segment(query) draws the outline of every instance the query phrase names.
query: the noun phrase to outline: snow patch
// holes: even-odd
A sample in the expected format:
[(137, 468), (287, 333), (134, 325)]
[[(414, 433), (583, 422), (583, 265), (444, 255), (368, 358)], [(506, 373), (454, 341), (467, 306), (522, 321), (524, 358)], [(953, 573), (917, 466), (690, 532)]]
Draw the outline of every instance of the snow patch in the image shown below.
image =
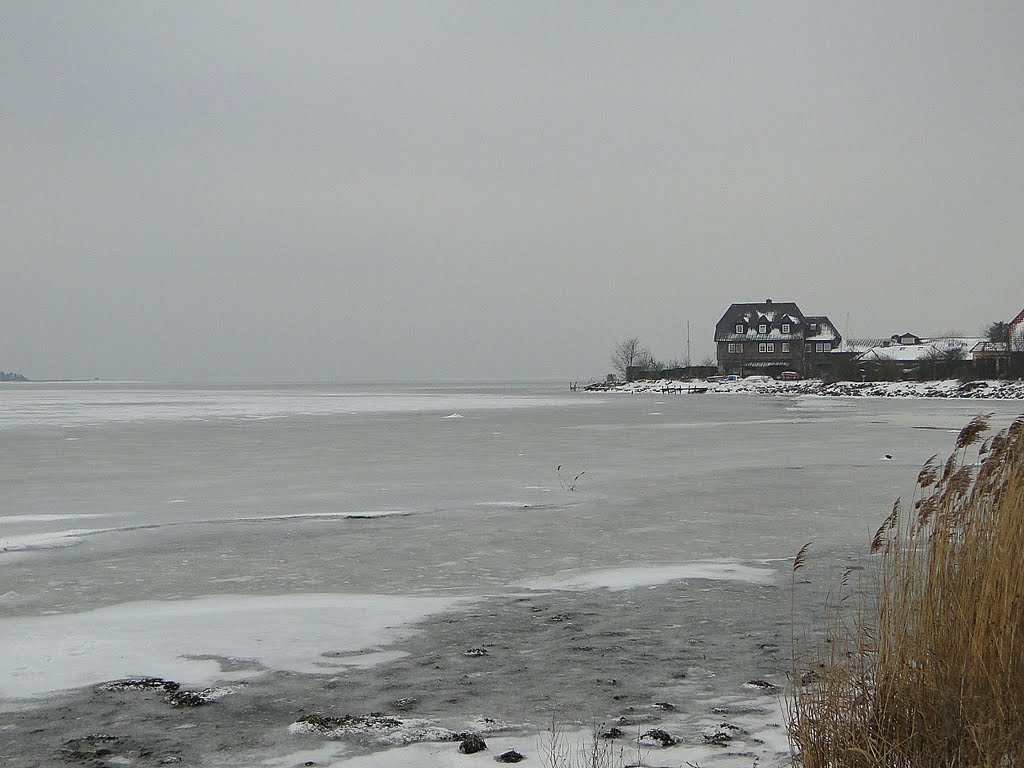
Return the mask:
[(82, 519), (102, 517), (106, 517), (108, 515), (94, 514), (26, 514), (24, 515), (12, 515), (0, 516), (0, 524), (32, 523), (41, 522), (50, 522), (77, 519)]
[[(217, 681), (250, 678), (258, 666), (301, 673), (326, 673), (349, 666), (353, 660), (343, 655), (370, 650), (407, 637), (409, 624), (465, 604), (466, 599), (326, 593), (265, 596), (241, 595), (215, 595), (183, 600), (125, 603), (80, 613), (0, 618), (0, 648), (4, 649), (4, 664), (0, 669), (0, 689), (7, 698), (38, 698), (54, 692), (132, 676), (158, 675), (190, 685), (209, 685)], [(215, 657), (252, 659), (254, 666), (239, 670), (222, 670)]]
[(754, 567), (727, 561), (701, 561), (685, 564), (604, 569), (581, 572), (568, 572), (548, 578), (539, 578), (523, 582), (519, 585), (534, 591), (556, 590), (561, 591), (584, 591), (598, 589), (617, 591), (658, 585), (683, 580), (697, 579), (746, 582), (753, 584), (770, 584), (774, 579), (775, 573), (772, 569)]
[(348, 519), (365, 519), (389, 517), (408, 516), (415, 513), (405, 510), (368, 510), (366, 511), (332, 512), (312, 513), (301, 513), (234, 518), (226, 521), (209, 521), (213, 522), (253, 522), (301, 519), (339, 518)]
[(44, 533), (19, 535), (0, 538), (0, 553), (39, 550), (69, 547), (79, 543), (82, 537), (103, 532), (109, 529), (74, 529)]

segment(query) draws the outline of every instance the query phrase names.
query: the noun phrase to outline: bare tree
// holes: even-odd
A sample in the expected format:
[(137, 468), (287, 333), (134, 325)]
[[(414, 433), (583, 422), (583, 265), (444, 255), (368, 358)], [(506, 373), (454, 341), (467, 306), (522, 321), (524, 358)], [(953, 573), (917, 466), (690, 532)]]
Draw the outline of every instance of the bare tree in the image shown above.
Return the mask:
[(638, 337), (632, 337), (615, 344), (611, 354), (611, 362), (613, 370), (620, 374), (623, 379), (627, 378), (627, 368), (643, 365), (653, 359), (650, 352), (642, 345)]

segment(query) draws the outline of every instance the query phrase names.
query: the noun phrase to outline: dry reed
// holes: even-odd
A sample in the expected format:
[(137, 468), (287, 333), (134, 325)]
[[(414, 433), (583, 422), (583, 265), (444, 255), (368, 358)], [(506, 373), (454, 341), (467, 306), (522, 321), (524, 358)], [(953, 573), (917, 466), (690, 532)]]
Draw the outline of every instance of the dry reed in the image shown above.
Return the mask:
[(978, 417), (960, 432), (953, 454), (941, 465), (932, 459), (922, 468), (912, 508), (906, 511), (898, 501), (872, 540), (871, 551), (880, 554), (872, 585), (848, 615), (839, 600), (832, 603), (823, 644), (815, 661), (806, 659), (794, 648), (794, 689), (788, 698), (793, 765), (817, 768), (972, 766), (1024, 767), (1024, 416), (1003, 432), (975, 447), (988, 427), (987, 417)]

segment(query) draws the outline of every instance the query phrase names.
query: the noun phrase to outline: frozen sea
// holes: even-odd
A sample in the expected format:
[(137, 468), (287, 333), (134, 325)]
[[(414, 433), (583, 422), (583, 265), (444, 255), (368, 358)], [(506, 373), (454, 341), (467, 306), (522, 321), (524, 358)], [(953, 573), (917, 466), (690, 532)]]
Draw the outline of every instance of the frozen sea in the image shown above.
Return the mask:
[[(624, 736), (606, 743), (649, 765), (768, 765), (785, 763), (785, 729), (779, 695), (786, 685), (791, 587), (789, 558), (811, 540), (813, 604), (847, 567), (861, 567), (868, 539), (898, 495), (909, 496), (922, 462), (950, 451), (957, 431), (982, 409), (1001, 427), (1020, 413), (1021, 403), (950, 400), (573, 393), (557, 384), (200, 386), (96, 383), (5, 384), (0, 393), (0, 762), (9, 766), (107, 765), (340, 766), (467, 765), (514, 747), (536, 765), (544, 764), (544, 726), (553, 720), (574, 736), (594, 724), (617, 724)], [(102, 683), (142, 675), (174, 680), (191, 691), (213, 688), (204, 707), (173, 706), (163, 689), (111, 690)], [(366, 732), (293, 725), (309, 714), (333, 718), (373, 712), (399, 719)], [(460, 755), (452, 742), (432, 740), (429, 728), (484, 731), (489, 753)], [(636, 738), (654, 726), (670, 732), (680, 743), (669, 747)]]

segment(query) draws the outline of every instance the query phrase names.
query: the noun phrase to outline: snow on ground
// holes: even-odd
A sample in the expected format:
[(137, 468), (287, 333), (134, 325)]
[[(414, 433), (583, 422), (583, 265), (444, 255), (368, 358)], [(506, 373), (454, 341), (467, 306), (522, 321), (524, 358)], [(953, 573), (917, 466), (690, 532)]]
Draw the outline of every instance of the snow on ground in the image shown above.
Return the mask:
[(232, 518), (220, 520), (201, 521), (211, 523), (279, 521), (297, 519), (323, 519), (332, 518), (355, 519), (371, 519), (389, 517), (401, 517), (411, 515), (415, 513), (407, 510), (369, 510), (365, 511), (333, 512), (298, 513)]
[(80, 542), (80, 537), (86, 536), (102, 532), (108, 529), (74, 529), (42, 533), (7, 536), (0, 539), (0, 552), (22, 552), (34, 550), (70, 547)]
[(72, 519), (81, 519), (103, 517), (108, 515), (94, 514), (25, 514), (21, 515), (0, 515), (0, 525), (9, 524), (27, 523), (50, 522), (67, 520)]
[[(683, 737), (682, 718), (669, 716), (655, 725), (623, 726), (615, 738), (608, 738), (608, 725), (599, 725), (597, 730), (606, 736), (596, 735), (592, 728), (559, 731), (553, 739), (551, 730), (525, 729), (517, 733), (485, 735), (487, 749), (470, 755), (460, 753), (458, 741), (422, 741), (362, 755), (347, 755), (348, 749), (334, 742), (311, 749), (302, 749), (285, 756), (266, 760), (261, 764), (270, 768), (292, 768), (310, 760), (326, 768), (420, 768), (426, 766), (449, 768), (471, 765), (492, 765), (498, 756), (513, 750), (525, 756), (527, 760), (540, 765), (592, 765), (587, 757), (597, 750), (598, 758), (594, 765), (701, 765), (725, 768), (749, 768), (752, 764), (769, 766), (787, 764), (788, 746), (781, 703), (776, 699), (765, 707), (762, 700), (724, 703), (716, 717), (707, 717), (707, 724), (694, 736)], [(651, 733), (667, 736), (674, 743), (661, 741)]]
[[(54, 692), (129, 676), (161, 676), (192, 685), (206, 685), (220, 680), (241, 679), (267, 669), (322, 674), (354, 664), (395, 659), (394, 653), (355, 655), (401, 639), (409, 633), (402, 627), (466, 603), (461, 599), (328, 593), (264, 596), (240, 595), (214, 595), (185, 600), (124, 603), (82, 613), (39, 616), (22, 616), (0, 619), (0, 648), (4, 648), (4, 664), (0, 669), (0, 689), (5, 697), (36, 698)], [(214, 656), (235, 661), (230, 671), (224, 671)]]
[(685, 564), (602, 569), (580, 572), (568, 572), (548, 578), (531, 579), (520, 584), (524, 588), (536, 591), (558, 590), (563, 591), (582, 591), (594, 589), (607, 589), (611, 591), (618, 591), (659, 585), (681, 580), (696, 579), (739, 581), (755, 584), (769, 584), (773, 579), (775, 571), (765, 568), (758, 568), (727, 561), (704, 561)]
[(668, 380), (649, 380), (627, 383), (606, 391), (630, 394), (670, 392), (674, 387), (707, 387), (709, 392), (724, 394), (850, 396), (877, 397), (928, 397), (978, 399), (1024, 399), (1024, 381), (980, 380), (965, 383), (955, 379), (937, 381), (861, 382), (840, 382), (826, 384), (820, 380), (781, 381), (765, 376), (753, 376), (735, 381), (709, 382), (698, 380), (683, 382)]

